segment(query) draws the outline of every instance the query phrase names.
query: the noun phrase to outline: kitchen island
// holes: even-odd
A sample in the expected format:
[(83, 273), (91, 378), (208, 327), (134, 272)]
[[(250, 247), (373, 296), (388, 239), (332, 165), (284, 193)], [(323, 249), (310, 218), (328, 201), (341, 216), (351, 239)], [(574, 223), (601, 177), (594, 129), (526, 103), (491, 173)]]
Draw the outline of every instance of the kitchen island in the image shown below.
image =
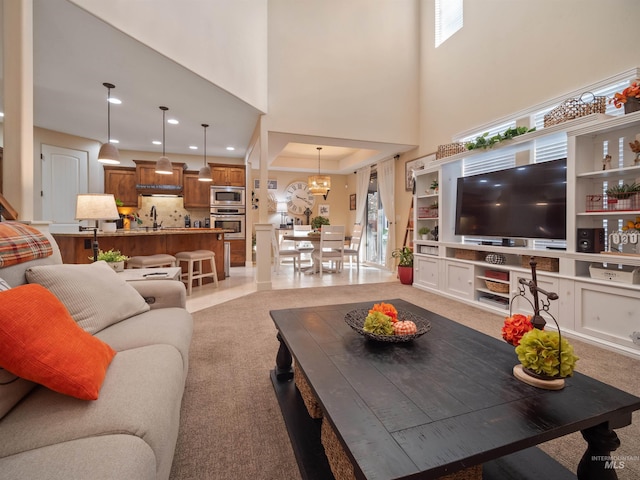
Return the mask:
[[(224, 229), (206, 228), (163, 228), (155, 231), (151, 229), (140, 228), (129, 230), (118, 230), (112, 233), (98, 232), (97, 236), (100, 250), (117, 249), (124, 255), (131, 257), (141, 255), (164, 254), (174, 255), (180, 251), (209, 250), (215, 252), (215, 261), (218, 279), (224, 281)], [(93, 231), (69, 233), (54, 233), (53, 236), (58, 244), (64, 263), (79, 264), (91, 263), (93, 254), (92, 249)]]

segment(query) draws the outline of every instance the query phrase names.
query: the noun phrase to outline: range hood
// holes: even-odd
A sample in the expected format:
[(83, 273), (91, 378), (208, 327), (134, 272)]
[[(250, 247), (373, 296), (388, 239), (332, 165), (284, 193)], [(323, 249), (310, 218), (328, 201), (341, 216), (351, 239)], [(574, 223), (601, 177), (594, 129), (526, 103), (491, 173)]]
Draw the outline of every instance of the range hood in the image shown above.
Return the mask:
[(137, 193), (141, 195), (151, 195), (155, 194), (170, 195), (182, 195), (183, 191), (182, 185), (153, 184), (137, 184), (136, 189)]

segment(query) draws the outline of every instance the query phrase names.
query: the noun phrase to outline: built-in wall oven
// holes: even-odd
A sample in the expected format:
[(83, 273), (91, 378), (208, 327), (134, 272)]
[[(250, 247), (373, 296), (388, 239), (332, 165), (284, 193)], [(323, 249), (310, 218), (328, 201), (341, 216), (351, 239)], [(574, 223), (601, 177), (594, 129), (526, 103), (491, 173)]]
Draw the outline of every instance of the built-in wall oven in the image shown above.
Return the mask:
[(245, 207), (216, 207), (212, 206), (210, 213), (210, 224), (211, 228), (219, 228), (227, 230), (224, 235), (225, 239), (245, 239)]
[(211, 186), (210, 195), (210, 203), (211, 207), (225, 207), (230, 206), (245, 207), (245, 187), (231, 186)]

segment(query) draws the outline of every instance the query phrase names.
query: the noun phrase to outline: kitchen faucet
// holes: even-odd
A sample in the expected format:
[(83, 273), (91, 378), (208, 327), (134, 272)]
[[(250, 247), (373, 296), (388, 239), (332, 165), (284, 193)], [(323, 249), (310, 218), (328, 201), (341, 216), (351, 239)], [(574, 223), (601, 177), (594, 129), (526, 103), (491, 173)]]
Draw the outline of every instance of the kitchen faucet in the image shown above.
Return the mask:
[(157, 211), (155, 206), (154, 204), (151, 208), (150, 215), (153, 221), (153, 229), (154, 231), (157, 230), (158, 226), (157, 221)]

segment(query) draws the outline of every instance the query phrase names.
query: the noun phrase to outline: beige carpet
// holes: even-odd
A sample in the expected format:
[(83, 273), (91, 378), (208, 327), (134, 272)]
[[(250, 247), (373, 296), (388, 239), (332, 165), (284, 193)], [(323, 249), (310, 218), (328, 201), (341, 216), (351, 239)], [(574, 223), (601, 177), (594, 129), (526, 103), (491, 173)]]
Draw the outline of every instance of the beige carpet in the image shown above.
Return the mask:
[[(269, 310), (287, 308), (401, 298), (498, 338), (503, 318), (487, 312), (397, 283), (376, 284), (282, 290), (258, 292), (194, 313), (195, 329), (190, 358), (190, 369), (183, 403), (180, 433), (171, 475), (171, 480), (243, 480), (274, 480), (301, 479), (268, 373), (274, 366), (278, 345), (275, 328), (269, 316)], [(571, 341), (580, 360), (576, 370), (640, 396), (640, 361), (576, 341)], [(574, 472), (586, 445), (580, 434), (576, 433), (542, 445), (543, 449)], [(640, 415), (634, 414), (634, 425), (617, 430), (622, 445), (615, 455), (640, 457)], [(624, 468), (617, 471), (620, 480), (640, 479), (640, 460), (626, 460)]]

